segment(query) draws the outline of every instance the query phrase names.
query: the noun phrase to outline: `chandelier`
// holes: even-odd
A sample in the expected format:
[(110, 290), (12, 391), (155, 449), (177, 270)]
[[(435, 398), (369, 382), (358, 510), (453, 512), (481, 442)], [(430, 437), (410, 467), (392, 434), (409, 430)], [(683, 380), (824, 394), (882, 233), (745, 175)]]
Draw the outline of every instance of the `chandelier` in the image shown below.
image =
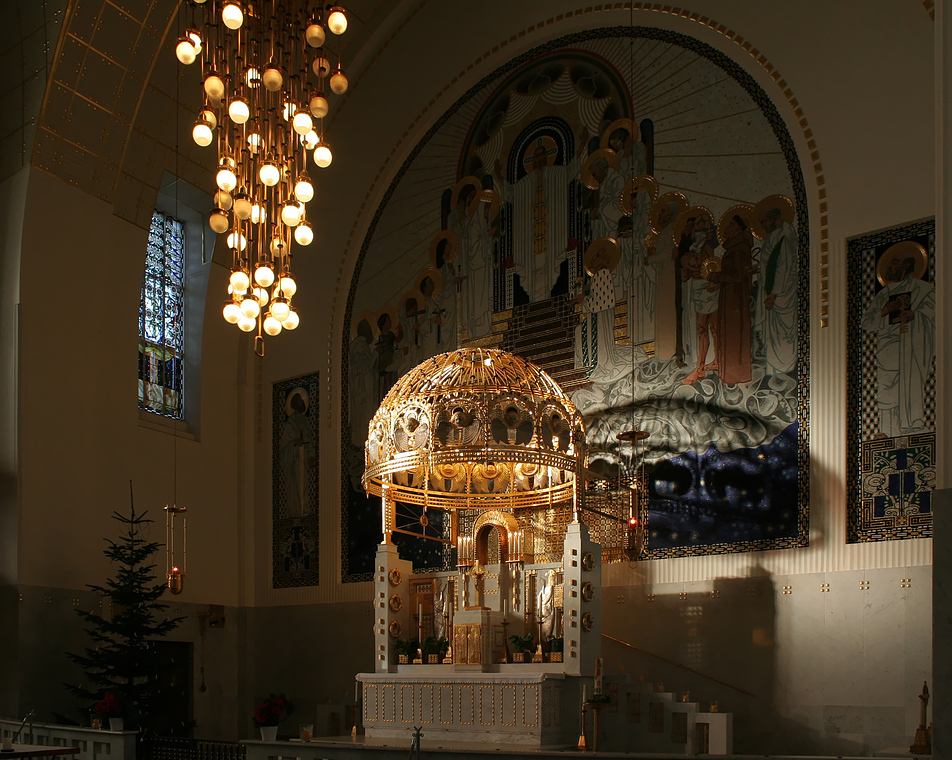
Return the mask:
[[(584, 488), (580, 488), (584, 462), (585, 431), (582, 417), (566, 393), (546, 372), (519, 356), (497, 350), (473, 347), (435, 356), (412, 369), (394, 385), (369, 423), (365, 453), (364, 490), (383, 499), (382, 527), (386, 543), (394, 530), (397, 503), (444, 510), (495, 510), (538, 509), (571, 502), (578, 520)], [(472, 558), (472, 546), (462, 541), (459, 547), (461, 563)]]
[[(343, 95), (349, 85), (339, 60), (333, 71), (325, 50), (326, 32), (341, 36), (348, 26), (343, 7), (296, 0), (182, 0), (189, 8), (189, 27), (176, 43), (176, 56), (183, 65), (201, 64), (204, 101), (191, 133), (198, 146), (217, 146), (216, 190), (208, 224), (215, 233), (224, 234), (233, 259), (223, 314), (225, 320), (245, 332), (257, 331), (254, 352), (263, 356), (263, 333), (272, 336), (299, 326), (299, 316), (291, 301), (298, 288), (292, 269), (292, 246), (310, 246), (315, 233), (307, 218), (306, 205), (314, 196), (314, 186), (308, 171), (311, 155), (316, 166), (323, 169), (332, 162), (332, 153), (324, 135), (323, 120), (328, 112), (327, 91)], [(204, 24), (199, 30), (196, 16), (204, 14)]]

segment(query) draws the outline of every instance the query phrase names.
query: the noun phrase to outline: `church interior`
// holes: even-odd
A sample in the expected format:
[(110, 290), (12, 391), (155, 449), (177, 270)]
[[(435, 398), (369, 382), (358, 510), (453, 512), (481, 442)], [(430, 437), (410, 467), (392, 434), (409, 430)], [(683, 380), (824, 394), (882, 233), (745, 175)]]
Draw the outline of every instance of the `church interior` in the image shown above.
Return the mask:
[[(89, 709), (68, 690), (85, 676), (69, 655), (90, 646), (79, 610), (110, 620), (124, 609), (98, 590), (118, 567), (103, 551), (121, 530), (113, 514), (145, 513), (166, 615), (182, 619), (157, 645), (169, 664), (169, 697), (157, 708), (166, 734), (225, 742), (259, 739), (253, 708), (274, 693), (295, 703), (277, 738), (336, 737), (409, 748), (415, 726), (445, 745), (575, 749), (585, 719), (589, 743), (624, 752), (848, 756), (906, 753), (931, 725), (931, 753), (952, 756), (952, 657), (938, 645), (950, 634), (952, 568), (932, 542), (950, 533), (949, 363), (945, 210), (952, 206), (952, 15), (931, 0), (605, 2), (549, 1), (347, 0), (342, 7), (298, 0), (18, 0), (6, 4), (0, 52), (10, 78), (0, 97), (0, 733), (24, 719), (89, 726)], [(70, 337), (49, 332), (73, 303), (88, 309)], [(97, 272), (84, 297), (71, 271), (89, 265)]]

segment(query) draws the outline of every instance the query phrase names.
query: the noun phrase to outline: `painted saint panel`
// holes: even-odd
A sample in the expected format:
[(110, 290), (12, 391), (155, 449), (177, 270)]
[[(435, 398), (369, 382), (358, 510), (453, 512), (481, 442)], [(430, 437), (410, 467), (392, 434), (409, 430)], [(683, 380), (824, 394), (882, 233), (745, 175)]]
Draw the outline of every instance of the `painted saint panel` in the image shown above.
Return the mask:
[(318, 517), (318, 410), (319, 390), (318, 373), (274, 383), (272, 393), (273, 454), (272, 458), (273, 588), (282, 588), (318, 585), (319, 522)]
[(930, 219), (851, 239), (848, 244), (849, 309), (848, 346), (848, 413), (849, 541), (855, 542), (932, 536), (932, 491), (935, 486), (935, 409), (935, 221)]
[[(592, 494), (640, 485), (648, 494), (638, 514), (645, 527), (644, 558), (797, 546), (806, 544), (808, 471), (808, 239), (803, 179), (789, 135), (769, 98), (736, 63), (694, 39), (655, 28), (598, 29), (554, 41), (510, 62), (462, 97), (427, 134), (400, 170), (364, 241), (349, 300), (350, 341), (345, 352), (343, 542), (344, 580), (367, 579), (380, 533), (379, 505), (365, 498), (359, 486), (368, 421), (386, 392), (402, 374), (428, 357), (466, 344), (502, 348), (538, 363), (564, 387), (587, 420)], [(436, 569), (453, 565), (450, 548), (409, 538), (416, 563)], [(646, 454), (643, 470), (618, 432), (640, 430)], [(618, 539), (618, 529), (599, 528), (602, 544)], [(425, 516), (407, 513), (408, 524)]]

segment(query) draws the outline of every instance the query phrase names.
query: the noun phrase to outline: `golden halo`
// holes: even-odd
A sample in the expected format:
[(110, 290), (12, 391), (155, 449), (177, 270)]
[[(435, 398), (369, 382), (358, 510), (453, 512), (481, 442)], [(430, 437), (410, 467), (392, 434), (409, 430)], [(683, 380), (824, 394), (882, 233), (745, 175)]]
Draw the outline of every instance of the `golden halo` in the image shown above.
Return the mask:
[(419, 312), (425, 310), (425, 298), (419, 290), (414, 289), (406, 292), (402, 297), (400, 301), (400, 310), (403, 310), (408, 300), (412, 298), (416, 300)]
[(887, 285), (885, 275), (889, 265), (894, 259), (916, 258), (916, 265), (912, 274), (915, 279), (921, 279), (927, 270), (928, 262), (928, 254), (923, 246), (910, 239), (891, 245), (882, 255), (877, 263), (877, 278), (883, 286)]
[(725, 232), (726, 226), (734, 216), (739, 216), (745, 223), (750, 230), (752, 218), (753, 208), (747, 204), (740, 204), (732, 207), (725, 212), (721, 217), (718, 223), (717, 230), (717, 237), (719, 242), (722, 246), (726, 243)]
[(763, 199), (754, 206), (751, 216), (751, 230), (758, 239), (763, 240), (767, 234), (761, 222), (767, 212), (773, 209), (779, 209), (783, 220), (789, 224), (793, 223), (795, 216), (793, 203), (790, 198), (779, 194), (769, 196)]
[[(689, 202), (686, 196), (679, 192), (669, 192), (660, 196), (654, 203), (649, 216), (649, 223), (652, 231), (659, 234), (684, 211), (689, 207)], [(659, 217), (662, 210), (669, 207), (672, 204), (676, 204), (677, 210), (672, 219), (663, 224)]]
[(546, 152), (546, 164), (550, 165), (554, 164), (557, 154), (557, 145), (555, 139), (548, 135), (544, 135), (530, 141), (527, 146), (522, 159), (523, 166), (527, 172), (531, 172), (534, 159), (534, 154), (540, 141)]
[[(398, 314), (396, 308), (390, 304), (382, 308), (375, 316), (374, 324), (377, 325), (380, 318), (386, 313), (391, 319), (391, 329), (395, 329), (400, 323)], [(378, 334), (379, 332), (379, 325), (378, 327)]]
[(443, 279), (442, 274), (438, 268), (430, 266), (424, 269), (418, 276), (416, 284), (417, 289), (422, 292), (422, 281), (428, 277), (434, 282), (434, 289), (431, 297), (434, 298), (440, 294), (443, 284)]
[(357, 338), (357, 327), (362, 320), (366, 320), (370, 327), (374, 340), (380, 334), (376, 324), (376, 315), (367, 309), (356, 316), (353, 321), (351, 333), (351, 339)]
[(623, 212), (626, 216), (631, 216), (633, 212), (632, 196), (637, 192), (646, 192), (650, 194), (652, 205), (658, 196), (659, 189), (657, 181), (650, 175), (646, 174), (642, 174), (634, 177), (626, 184), (622, 192), (620, 204)]
[(456, 210), (460, 196), (464, 188), (473, 186), (474, 192), (473, 198), (467, 207), (467, 218), (471, 219), (479, 205), (483, 190), (481, 182), (475, 176), (469, 175), (460, 180), (456, 185), (453, 190), (451, 198), (451, 209)]
[(430, 265), (437, 269), (437, 249), (441, 241), (446, 240), (448, 244), (446, 252), (444, 256), (444, 263), (450, 262), (454, 260), (457, 254), (459, 245), (458, 237), (454, 231), (450, 230), (444, 230), (435, 236), (430, 245), (429, 253)]
[(712, 226), (714, 225), (714, 220), (712, 212), (707, 208), (703, 206), (693, 206), (681, 212), (675, 222), (672, 233), (676, 243), (680, 243), (686, 224), (689, 219), (696, 218), (700, 216), (707, 216)]
[(595, 274), (591, 267), (594, 256), (601, 250), (606, 250), (609, 256), (608, 263), (608, 269), (614, 271), (620, 259), (620, 248), (615, 238), (603, 237), (592, 242), (586, 251), (583, 258), (586, 272), (591, 276)]
[(633, 143), (638, 141), (640, 137), (639, 129), (631, 118), (620, 118), (611, 123), (603, 132), (600, 139), (600, 148), (610, 148), (609, 142), (610, 136), (617, 129), (623, 128), (628, 130)]
[(286, 395), (285, 406), (286, 415), (289, 417), (295, 414), (295, 410), (291, 407), (291, 401), (295, 396), (299, 396), (303, 399), (305, 406), (304, 414), (307, 414), (309, 407), (309, 395), (306, 389), (300, 386), (297, 386)]
[(617, 171), (620, 159), (615, 151), (604, 148), (600, 148), (589, 155), (581, 169), (580, 174), (580, 179), (586, 187), (593, 190), (598, 189), (599, 183), (591, 173), (591, 167), (594, 162), (600, 159), (606, 160), (610, 167)]

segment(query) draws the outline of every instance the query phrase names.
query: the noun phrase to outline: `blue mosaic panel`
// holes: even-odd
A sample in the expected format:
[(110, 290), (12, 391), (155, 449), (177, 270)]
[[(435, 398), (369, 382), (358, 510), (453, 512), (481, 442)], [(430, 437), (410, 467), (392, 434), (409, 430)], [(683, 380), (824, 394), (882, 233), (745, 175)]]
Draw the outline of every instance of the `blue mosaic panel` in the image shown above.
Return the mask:
[(272, 486), (273, 561), (272, 580), (273, 589), (319, 585), (319, 571), (318, 451), (319, 389), (318, 373), (275, 383), (272, 392), (273, 401), (272, 422), (273, 429)]
[[(928, 537), (932, 535), (931, 495), (935, 485), (935, 220), (928, 219), (848, 240), (848, 378), (847, 458), (848, 478), (848, 541), (853, 542)], [(914, 243), (923, 249), (926, 258), (903, 255), (895, 270), (890, 270), (896, 243)], [(904, 270), (901, 261), (911, 262)]]
[(185, 325), (184, 290), (184, 227), (181, 221), (156, 210), (151, 222), (140, 303), (138, 373), (138, 396), (140, 408), (178, 419), (183, 418), (184, 347)]

